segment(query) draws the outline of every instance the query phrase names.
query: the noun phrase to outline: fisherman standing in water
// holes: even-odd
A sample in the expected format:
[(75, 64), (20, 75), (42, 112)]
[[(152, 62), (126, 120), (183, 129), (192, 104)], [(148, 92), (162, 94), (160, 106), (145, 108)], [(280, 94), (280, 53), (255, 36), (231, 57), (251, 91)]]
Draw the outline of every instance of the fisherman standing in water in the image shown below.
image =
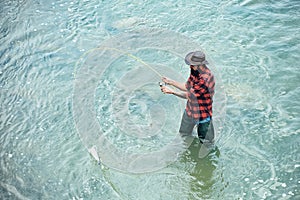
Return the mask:
[(182, 98), (187, 99), (186, 107), (184, 113), (182, 117), (181, 125), (179, 131), (182, 137), (191, 136), (193, 130), (196, 125), (197, 127), (197, 132), (201, 143), (207, 142), (212, 143), (214, 142), (214, 130), (212, 120), (212, 109), (214, 90), (215, 83), (214, 76), (208, 67), (207, 68), (208, 63), (205, 58), (205, 54), (201, 51), (190, 52), (185, 58), (185, 63), (190, 66), (191, 72), (189, 77), (186, 83), (181, 83), (166, 77), (163, 77), (162, 80), (166, 85), (170, 85), (180, 90), (181, 91), (176, 91), (167, 86), (161, 85), (161, 91), (166, 94), (172, 94), (178, 97)]

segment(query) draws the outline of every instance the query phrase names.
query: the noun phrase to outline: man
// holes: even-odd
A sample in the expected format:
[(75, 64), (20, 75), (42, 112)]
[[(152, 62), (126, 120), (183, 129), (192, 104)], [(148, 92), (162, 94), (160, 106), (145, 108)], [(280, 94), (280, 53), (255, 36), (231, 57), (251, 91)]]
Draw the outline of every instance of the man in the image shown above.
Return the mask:
[(166, 94), (172, 94), (182, 98), (187, 99), (187, 102), (184, 114), (183, 115), (179, 131), (182, 137), (191, 135), (195, 124), (197, 127), (197, 132), (201, 143), (208, 141), (211, 143), (214, 141), (214, 132), (212, 120), (212, 107), (215, 83), (214, 76), (210, 70), (207, 66), (208, 62), (205, 58), (205, 54), (201, 51), (190, 52), (185, 58), (185, 64), (190, 65), (191, 71), (190, 75), (186, 83), (182, 83), (178, 82), (166, 77), (162, 77), (162, 81), (167, 85), (171, 85), (180, 90), (181, 91), (176, 91), (169, 87), (165, 86), (161, 86), (161, 91)]

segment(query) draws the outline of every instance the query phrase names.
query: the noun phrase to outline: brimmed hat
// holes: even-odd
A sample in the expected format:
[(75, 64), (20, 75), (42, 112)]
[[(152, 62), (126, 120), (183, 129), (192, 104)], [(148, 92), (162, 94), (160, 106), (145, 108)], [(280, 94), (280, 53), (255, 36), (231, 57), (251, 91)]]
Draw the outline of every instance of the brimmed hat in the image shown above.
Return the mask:
[(185, 63), (188, 65), (199, 65), (208, 64), (207, 60), (205, 58), (205, 54), (201, 51), (194, 51), (196, 52), (191, 52), (186, 55), (185, 59)]

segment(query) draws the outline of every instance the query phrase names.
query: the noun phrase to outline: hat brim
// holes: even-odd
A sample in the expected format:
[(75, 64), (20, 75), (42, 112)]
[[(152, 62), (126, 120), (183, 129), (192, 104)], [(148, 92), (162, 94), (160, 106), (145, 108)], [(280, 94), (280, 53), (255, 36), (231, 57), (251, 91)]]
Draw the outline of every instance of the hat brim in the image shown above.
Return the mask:
[(207, 60), (205, 60), (201, 62), (196, 62), (191, 60), (191, 58), (194, 52), (191, 52), (187, 54), (185, 58), (185, 63), (188, 65), (201, 65), (205, 64), (208, 65), (209, 64)]

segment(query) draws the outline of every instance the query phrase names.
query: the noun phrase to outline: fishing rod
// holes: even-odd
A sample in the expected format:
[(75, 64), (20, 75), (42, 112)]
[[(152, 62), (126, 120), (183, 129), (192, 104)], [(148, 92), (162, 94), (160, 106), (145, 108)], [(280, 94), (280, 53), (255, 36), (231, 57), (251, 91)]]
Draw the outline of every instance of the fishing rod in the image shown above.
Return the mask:
[(145, 62), (141, 59), (135, 56), (130, 53), (126, 52), (126, 51), (111, 47), (97, 47), (99, 48), (94, 48), (87, 51), (80, 57), (76, 63), (75, 67), (76, 66), (77, 66), (80, 60), (86, 55), (96, 50), (102, 50), (104, 49), (113, 50), (132, 58), (142, 64), (143, 64), (144, 67), (146, 67), (152, 71), (158, 76), (161, 78), (163, 77), (160, 73), (147, 63)]

